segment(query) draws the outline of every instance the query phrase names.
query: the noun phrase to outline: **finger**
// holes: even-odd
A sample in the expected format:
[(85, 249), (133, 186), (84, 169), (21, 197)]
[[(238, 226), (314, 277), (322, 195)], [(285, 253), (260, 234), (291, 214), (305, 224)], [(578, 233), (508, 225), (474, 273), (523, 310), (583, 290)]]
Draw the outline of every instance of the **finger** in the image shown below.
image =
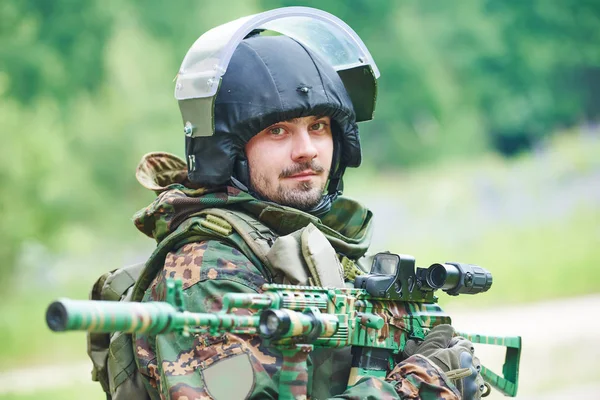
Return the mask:
[(442, 324), (434, 327), (431, 330), (428, 336), (432, 334), (432, 333), (438, 336), (442, 336), (446, 338), (448, 343), (455, 335), (455, 331), (453, 327), (451, 325), (447, 324)]
[(475, 384), (478, 388), (478, 393), (480, 397), (474, 396), (475, 399), (489, 395), (491, 389), (489, 384), (486, 383), (480, 373), (481, 369), (481, 365), (477, 357), (473, 357), (473, 365), (476, 369), (477, 373), (475, 380)]
[[(460, 366), (462, 368), (469, 368), (474, 365), (473, 364), (473, 356), (470, 352), (462, 351), (459, 356)], [(475, 368), (474, 369), (475, 372), (478, 372)]]
[(482, 378), (480, 374), (480, 367), (475, 367), (473, 362), (475, 357), (468, 352), (464, 351), (460, 354), (460, 366), (463, 368), (470, 368), (471, 375), (463, 379), (461, 387), (462, 399), (480, 399), (485, 387), (482, 382)]
[(419, 349), (419, 353), (425, 356), (429, 356), (438, 350), (446, 348), (451, 340), (455, 332), (453, 328), (449, 325), (443, 325), (435, 326), (424, 340)]

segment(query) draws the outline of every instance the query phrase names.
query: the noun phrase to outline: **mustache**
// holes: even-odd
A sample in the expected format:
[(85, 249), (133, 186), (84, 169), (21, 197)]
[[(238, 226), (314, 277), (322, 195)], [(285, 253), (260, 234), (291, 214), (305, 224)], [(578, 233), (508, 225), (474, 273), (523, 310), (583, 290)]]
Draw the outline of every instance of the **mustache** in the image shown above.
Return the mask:
[(301, 163), (297, 163), (292, 166), (288, 167), (283, 170), (279, 176), (281, 178), (287, 178), (294, 175), (304, 171), (309, 170), (317, 174), (321, 173), (325, 171), (325, 169), (315, 161), (311, 160), (306, 162)]

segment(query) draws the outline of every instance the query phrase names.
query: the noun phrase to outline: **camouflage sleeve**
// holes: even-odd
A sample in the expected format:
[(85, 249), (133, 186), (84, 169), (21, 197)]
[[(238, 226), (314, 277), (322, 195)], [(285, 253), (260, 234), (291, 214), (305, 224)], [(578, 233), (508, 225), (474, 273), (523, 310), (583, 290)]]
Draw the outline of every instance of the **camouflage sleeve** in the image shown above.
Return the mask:
[(440, 368), (423, 356), (416, 354), (399, 363), (388, 375), (386, 380), (394, 385), (397, 392), (402, 399), (409, 399), (436, 400), (440, 399), (449, 400), (460, 400), (460, 395), (455, 387)]
[[(152, 337), (137, 334), (135, 343), (138, 367), (147, 380), (151, 398), (172, 399), (248, 398), (277, 398), (276, 386), (271, 378), (280, 367), (280, 358), (269, 349), (263, 349), (256, 336), (227, 334), (221, 336), (164, 334)], [(250, 261), (238, 251), (217, 241), (207, 241), (199, 243), (191, 243), (168, 255), (163, 269), (155, 279), (146, 293), (143, 301), (163, 301), (165, 278), (178, 278), (182, 280), (188, 309), (193, 312), (215, 312), (221, 309), (222, 294), (230, 292), (257, 293), (265, 280)], [(249, 315), (248, 310), (236, 310), (237, 315)]]
[[(278, 372), (281, 368), (282, 358), (278, 352), (263, 345), (257, 335), (229, 334), (215, 337), (206, 334), (185, 336), (173, 333), (153, 336), (139, 334), (134, 337), (136, 360), (139, 370), (146, 379), (146, 386), (152, 399), (195, 399), (228, 398), (277, 399)], [(208, 241), (199, 243), (190, 243), (167, 255), (164, 267), (145, 293), (144, 301), (165, 301), (165, 278), (178, 278), (182, 280), (188, 310), (194, 312), (215, 312), (221, 309), (223, 294), (232, 292), (245, 293), (257, 293), (265, 281), (253, 264), (239, 251), (217, 241)], [(444, 374), (422, 357), (415, 355), (397, 366), (385, 380), (377, 378), (363, 378), (354, 386), (334, 398), (354, 399), (457, 399), (452, 386), (447, 383)], [(249, 310), (241, 309), (235, 312), (239, 315), (249, 315)], [(331, 380), (331, 375), (313, 378)]]
[(395, 389), (394, 384), (375, 377), (361, 378), (354, 386), (348, 389), (343, 393), (333, 397), (336, 399), (359, 400), (389, 400), (408, 399), (411, 397), (403, 397), (398, 394)]
[(369, 399), (395, 399), (434, 400), (460, 400), (460, 396), (457, 390), (440, 369), (426, 358), (419, 355), (415, 355), (400, 363), (390, 372), (384, 381), (377, 378), (363, 378), (354, 386), (342, 394), (336, 397), (350, 400)]

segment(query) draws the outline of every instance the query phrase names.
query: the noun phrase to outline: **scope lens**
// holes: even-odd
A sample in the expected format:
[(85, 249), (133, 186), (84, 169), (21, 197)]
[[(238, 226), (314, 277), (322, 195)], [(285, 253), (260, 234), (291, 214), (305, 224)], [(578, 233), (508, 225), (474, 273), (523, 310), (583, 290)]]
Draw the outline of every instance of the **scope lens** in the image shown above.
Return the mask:
[(273, 333), (271, 332), (276, 332), (279, 326), (279, 320), (276, 315), (272, 314), (270, 314), (266, 319), (266, 327), (268, 332)]
[(374, 256), (373, 264), (371, 270), (371, 274), (395, 275), (398, 265), (400, 261), (400, 257), (395, 254), (379, 253)]
[(454, 265), (445, 263), (445, 264), (436, 263), (430, 266), (427, 271), (426, 278), (427, 284), (434, 289), (441, 289), (443, 290), (455, 288), (459, 283), (461, 278), (461, 271)]
[(447, 272), (445, 268), (440, 263), (431, 267), (427, 276), (428, 280), (428, 284), (433, 288), (441, 288), (445, 283), (447, 276)]

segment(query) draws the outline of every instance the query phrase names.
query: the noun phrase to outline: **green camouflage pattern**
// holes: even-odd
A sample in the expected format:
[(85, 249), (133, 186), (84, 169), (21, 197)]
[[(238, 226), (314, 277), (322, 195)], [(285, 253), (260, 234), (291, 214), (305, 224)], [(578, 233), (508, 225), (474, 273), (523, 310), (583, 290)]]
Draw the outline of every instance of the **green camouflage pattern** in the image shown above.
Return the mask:
[[(180, 279), (187, 310), (193, 313), (205, 313), (213, 316), (226, 305), (233, 317), (228, 322), (232, 332), (220, 332), (220, 322), (204, 331), (189, 328), (176, 332), (155, 333), (161, 329), (160, 323), (150, 330), (151, 323), (133, 326), (132, 322), (123, 324), (122, 328), (139, 330), (133, 334), (136, 363), (152, 399), (211, 399), (216, 392), (215, 385), (227, 386), (233, 390), (242, 383), (239, 375), (211, 377), (210, 371), (219, 365), (242, 365), (249, 361), (251, 372), (251, 386), (235, 393), (238, 398), (269, 399), (279, 398), (279, 383), (296, 383), (290, 386), (291, 398), (402, 399), (459, 399), (456, 390), (437, 367), (425, 359), (411, 359), (397, 364), (386, 378), (360, 377), (354, 386), (347, 388), (351, 362), (350, 348), (312, 348), (283, 342), (278, 346), (271, 346), (251, 329), (259, 309), (240, 305), (229, 307), (226, 294), (263, 295), (267, 280), (255, 265), (238, 250), (218, 240), (206, 240), (198, 242), (183, 243), (166, 254), (164, 265), (151, 281), (144, 279), (143, 302), (147, 305), (168, 300), (167, 279)], [(157, 199), (133, 217), (137, 228), (160, 243), (191, 217), (206, 208), (233, 208), (250, 214), (279, 235), (288, 234), (312, 223), (324, 234), (337, 252), (353, 260), (362, 257), (368, 248), (372, 231), (372, 213), (358, 203), (340, 196), (335, 202), (330, 212), (321, 219), (294, 209), (256, 200), (246, 193), (230, 187), (208, 189), (195, 187), (187, 180), (185, 161), (166, 153), (152, 153), (142, 159), (135, 176), (143, 186), (157, 193)], [(404, 328), (418, 331), (437, 323), (435, 318), (415, 324), (405, 317), (411, 313), (428, 312), (424, 304), (397, 309), (392, 317), (384, 315), (382, 305), (376, 301), (361, 301), (349, 306), (374, 317), (326, 319), (331, 323), (324, 331), (329, 335), (341, 325), (366, 326), (364, 337), (346, 334), (347, 340), (366, 340), (373, 345), (384, 346), (390, 344), (389, 337)], [(312, 306), (324, 314), (332, 314), (331, 302), (322, 298)], [(343, 335), (321, 337), (323, 343), (339, 346), (343, 344)], [(402, 334), (400, 339), (395, 346), (402, 346)], [(378, 330), (382, 318), (386, 323)], [(340, 296), (350, 293), (342, 290)], [(129, 310), (129, 315), (138, 311)]]
[[(363, 256), (369, 247), (372, 230), (372, 213), (358, 203), (340, 196), (328, 214), (321, 219), (294, 209), (258, 201), (246, 193), (231, 187), (219, 188), (211, 191), (188, 184), (186, 163), (177, 157), (166, 153), (153, 153), (145, 156), (139, 164), (136, 177), (143, 186), (157, 193), (158, 197), (150, 206), (138, 212), (133, 218), (137, 228), (159, 242), (177, 228), (185, 219), (206, 207), (238, 207), (254, 216), (279, 235), (285, 235), (312, 223), (324, 233), (338, 253), (355, 260)], [(266, 346), (256, 335), (238, 335), (230, 334), (214, 337), (203, 333), (188, 337), (174, 334), (156, 335), (135, 334), (135, 351), (139, 368), (149, 382), (148, 388), (153, 398), (202, 398), (209, 395), (201, 375), (198, 371), (219, 360), (235, 357), (233, 351), (249, 353), (254, 369), (254, 386), (249, 398), (277, 398), (277, 390), (284, 357), (279, 350)], [(216, 241), (207, 241), (202, 243), (190, 243), (168, 254), (163, 268), (145, 293), (142, 301), (165, 301), (166, 277), (181, 279), (190, 311), (199, 312), (215, 312), (223, 306), (225, 293), (238, 293), (244, 296), (261, 293), (265, 279), (255, 266), (239, 251)], [(315, 349), (308, 358), (307, 379), (308, 396), (321, 399), (337, 395), (341, 398), (398, 398), (395, 381), (391, 384), (376, 378), (366, 378), (351, 389), (352, 394), (346, 393), (351, 357), (348, 348), (338, 349)], [(162, 367), (165, 362), (177, 364), (181, 354), (187, 354), (185, 373), (177, 375)], [(429, 391), (432, 397), (449, 389), (426, 383), (423, 393)], [(237, 314), (247, 315), (248, 305), (239, 304), (229, 307)], [(421, 375), (415, 375), (414, 380), (428, 383), (433, 375), (427, 374), (428, 366)]]
[(159, 242), (176, 229), (185, 220), (206, 208), (234, 208), (250, 214), (279, 235), (287, 235), (312, 223), (326, 236), (336, 251), (352, 259), (358, 259), (365, 254), (369, 246), (372, 233), (372, 212), (354, 200), (341, 196), (334, 202), (330, 211), (321, 219), (296, 209), (258, 200), (244, 192), (232, 187), (225, 187), (206, 189), (191, 186), (187, 180), (185, 162), (173, 155), (166, 153), (151, 153), (144, 156), (137, 169), (136, 177), (143, 186), (157, 193), (158, 197), (147, 207), (137, 212), (133, 218), (136, 227), (143, 233)]
[[(163, 374), (152, 381), (157, 389), (160, 379), (169, 379), (170, 372), (177, 376), (192, 374), (199, 368), (207, 368), (230, 357), (248, 356), (254, 380), (256, 371), (266, 371), (264, 364), (258, 369), (257, 358), (241, 350), (245, 341), (251, 341), (260, 335), (258, 346), (280, 350), (280, 355), (272, 354), (279, 369), (278, 395), (282, 400), (305, 398), (310, 384), (308, 362), (309, 355), (314, 349), (346, 347), (387, 350), (392, 371), (387, 377), (384, 371), (366, 370), (353, 363), (348, 380), (348, 393), (364, 380), (377, 377), (409, 380), (397, 383), (396, 392), (401, 389), (418, 395), (424, 381), (409, 373), (416, 364), (421, 366), (416, 375), (424, 368), (428, 377), (434, 377), (448, 397), (457, 391), (444, 374), (436, 370), (424, 357), (414, 359), (396, 365), (396, 360), (403, 350), (408, 339), (423, 339), (434, 326), (451, 323), (450, 318), (435, 304), (426, 301), (408, 302), (373, 298), (365, 289), (333, 288), (265, 284), (260, 288), (263, 293), (226, 293), (222, 296), (221, 307), (218, 313), (199, 313), (186, 311), (184, 291), (180, 275), (186, 276), (185, 270), (174, 268), (171, 262), (155, 283), (167, 288), (160, 302), (132, 303), (118, 303), (110, 301), (87, 301), (63, 300), (54, 304), (59, 306), (65, 322), (61, 330), (86, 330), (92, 332), (109, 332), (120, 331), (151, 335), (160, 343), (163, 334), (177, 333), (182, 337), (204, 338), (204, 343), (198, 343), (194, 338), (194, 348), (183, 353), (173, 354), (174, 359), (162, 362)], [(219, 341), (222, 358), (189, 364), (203, 346), (208, 347)], [(501, 344), (520, 350), (520, 339), (474, 335), (467, 336), (478, 343)], [(149, 345), (148, 336), (137, 336), (136, 349), (138, 360), (145, 358), (151, 364), (158, 355)], [(495, 376), (492, 384), (506, 393), (517, 382)], [(518, 370), (518, 357), (516, 366), (508, 362), (504, 369)], [(186, 390), (192, 391), (194, 387), (188, 385)], [(427, 381), (428, 388), (433, 383)], [(225, 346), (232, 343), (238, 346)]]
[(499, 391), (508, 395), (515, 396), (518, 388), (518, 380), (520, 360), (520, 352), (522, 345), (521, 336), (504, 337), (457, 332), (460, 336), (464, 337), (474, 343), (503, 346), (507, 348), (503, 369), (503, 375), (502, 377), (482, 365), (480, 373), (486, 382)]
[[(426, 358), (417, 354), (408, 358), (402, 363), (398, 364), (388, 375), (386, 379), (394, 385), (396, 391), (402, 398), (427, 400), (434, 399), (453, 399), (460, 398), (459, 392), (440, 369)], [(432, 393), (423, 386), (432, 385), (440, 390)]]
[[(277, 386), (270, 382), (270, 377), (276, 373), (281, 364), (279, 354), (272, 349), (260, 347), (261, 343), (257, 336), (230, 333), (214, 336), (207, 333), (187, 336), (175, 332), (160, 335), (134, 334), (135, 352), (139, 370), (147, 379), (149, 392), (152, 398), (177, 399), (182, 398), (211, 398), (200, 371), (207, 369), (216, 362), (247, 354), (250, 358), (254, 371), (254, 380), (261, 383), (255, 386), (275, 394)], [(254, 266), (237, 250), (216, 241), (187, 244), (167, 256), (164, 267), (154, 280), (144, 295), (144, 301), (165, 301), (167, 297), (167, 279), (174, 278), (181, 280), (188, 310), (198, 313), (216, 313), (222, 308), (223, 294), (231, 291), (241, 293), (256, 293), (266, 281)], [(248, 310), (240, 308), (233, 313), (241, 317), (248, 317), (252, 314)]]
[[(210, 396), (197, 370), (203, 370), (218, 362), (245, 354), (249, 356), (254, 372), (254, 388), (261, 387), (263, 392), (253, 392), (252, 398), (262, 398), (278, 386), (275, 398), (286, 399), (307, 398), (307, 388), (316, 378), (307, 364), (307, 358), (314, 347), (336, 347), (364, 344), (364, 335), (353, 335), (354, 330), (372, 330), (375, 335), (384, 330), (391, 338), (396, 337), (382, 320), (371, 321), (356, 311), (354, 298), (368, 296), (363, 289), (333, 289), (279, 285), (262, 285), (263, 294), (225, 294), (220, 302), (223, 306), (219, 313), (180, 312), (183, 303), (177, 304), (173, 291), (174, 281), (166, 277), (177, 271), (170, 270), (158, 277), (154, 289), (147, 292), (158, 294), (160, 302), (132, 303), (121, 303), (109, 301), (90, 301), (60, 300), (68, 319), (64, 330), (85, 330), (95, 332), (123, 331), (136, 333), (135, 347), (140, 371), (147, 377), (152, 398), (201, 398)], [(400, 363), (385, 380), (367, 376), (343, 392), (326, 393), (324, 397), (308, 393), (313, 398), (326, 398), (339, 394), (343, 398), (413, 398), (412, 394), (423, 396), (428, 393), (434, 398), (451, 399), (456, 390), (436, 367), (425, 360)], [(279, 310), (292, 318), (291, 328), (282, 334), (284, 339), (265, 343), (257, 337), (258, 315), (250, 312), (275, 307), (287, 307)], [(321, 314), (323, 327), (319, 337), (312, 344), (300, 345), (287, 339), (304, 337), (314, 329), (314, 323), (301, 311), (307, 304), (319, 315), (319, 303), (323, 312), (332, 311), (339, 314)], [(399, 348), (396, 344), (382, 340), (379, 344)], [(182, 294), (192, 288), (181, 289)], [(319, 375), (329, 381), (329, 376)], [(353, 342), (358, 337), (361, 343)], [(190, 347), (179, 347), (187, 343)]]

